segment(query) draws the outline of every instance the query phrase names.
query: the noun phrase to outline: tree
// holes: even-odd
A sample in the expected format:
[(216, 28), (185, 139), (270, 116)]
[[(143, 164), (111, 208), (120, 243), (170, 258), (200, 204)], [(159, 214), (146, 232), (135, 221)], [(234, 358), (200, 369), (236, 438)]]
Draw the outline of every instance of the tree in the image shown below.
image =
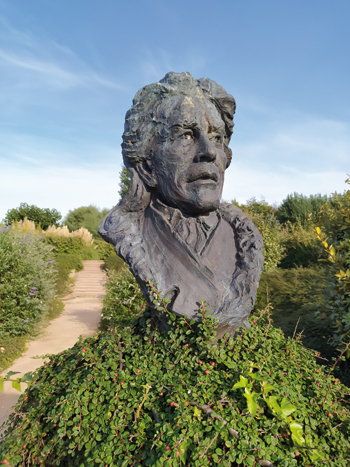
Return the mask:
[(26, 203), (21, 203), (19, 207), (8, 210), (5, 217), (5, 224), (10, 226), (13, 221), (22, 221), (26, 216), (29, 220), (34, 221), (36, 227), (40, 226), (44, 231), (51, 225), (59, 226), (59, 222), (62, 217), (61, 213), (54, 209), (44, 208), (40, 208), (34, 205), (29, 205)]
[(263, 238), (264, 248), (264, 270), (266, 271), (277, 267), (280, 263), (284, 256), (284, 247), (282, 244), (282, 229), (280, 223), (275, 218), (275, 213), (276, 209), (264, 200), (257, 201), (256, 198), (252, 198), (245, 204), (240, 205), (236, 200), (230, 201), (242, 210), (245, 214), (251, 218), (254, 224)]
[(269, 216), (274, 214), (276, 210), (277, 209), (273, 206), (269, 205), (267, 201), (263, 199), (259, 201), (254, 197), (248, 200), (247, 199), (246, 205), (249, 209), (250, 211), (255, 213), (256, 214), (261, 214), (265, 217), (269, 217)]
[(88, 206), (83, 206), (69, 211), (64, 220), (64, 224), (67, 226), (70, 231), (74, 231), (79, 229), (79, 228), (83, 227), (90, 231), (94, 238), (100, 238), (98, 231), (98, 227), (100, 223), (103, 218), (109, 211), (109, 209), (100, 210), (96, 207), (92, 205)]
[[(326, 311), (335, 328), (334, 339), (335, 343), (343, 342), (344, 343), (348, 342), (350, 338), (350, 189), (341, 194), (336, 193), (331, 197), (331, 202), (324, 205), (318, 216), (316, 231), (318, 238), (322, 243), (325, 255), (329, 263), (326, 294)], [(345, 181), (350, 184), (350, 178)], [(347, 356), (350, 357), (350, 351)]]
[(289, 195), (284, 199), (281, 205), (277, 210), (276, 215), (277, 219), (282, 223), (290, 222), (293, 224), (300, 222), (303, 227), (309, 226), (308, 221), (310, 214), (312, 220), (315, 220), (323, 205), (327, 202), (328, 198), (327, 195), (316, 194), (308, 197), (295, 192)]
[(130, 189), (131, 185), (131, 177), (130, 173), (127, 168), (124, 165), (120, 173), (120, 180), (119, 185), (120, 187), (119, 194), (122, 198), (127, 194)]

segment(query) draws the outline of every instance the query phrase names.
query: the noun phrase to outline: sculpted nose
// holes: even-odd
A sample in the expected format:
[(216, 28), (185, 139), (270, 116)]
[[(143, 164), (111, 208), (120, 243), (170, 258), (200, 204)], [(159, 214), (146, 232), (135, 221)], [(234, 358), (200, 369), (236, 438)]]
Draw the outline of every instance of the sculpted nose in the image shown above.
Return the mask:
[(212, 162), (216, 160), (217, 156), (217, 150), (214, 144), (209, 139), (207, 135), (205, 134), (201, 134), (198, 140), (198, 149), (197, 153), (195, 157), (195, 162)]

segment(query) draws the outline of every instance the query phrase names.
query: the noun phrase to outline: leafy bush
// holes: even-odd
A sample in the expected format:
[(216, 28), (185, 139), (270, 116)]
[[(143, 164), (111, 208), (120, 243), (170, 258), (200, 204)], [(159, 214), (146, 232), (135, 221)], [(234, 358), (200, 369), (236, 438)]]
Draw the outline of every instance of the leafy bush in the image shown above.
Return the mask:
[(77, 271), (77, 272), (83, 269), (83, 265), (81, 260), (79, 256), (75, 255), (67, 254), (60, 254), (56, 256), (55, 261), (55, 267), (58, 269), (67, 271), (69, 273), (73, 270)]
[(142, 314), (146, 306), (145, 299), (138, 284), (126, 265), (121, 258), (116, 256), (119, 261), (119, 269), (112, 269), (107, 272), (107, 279), (105, 285), (106, 294), (103, 298), (103, 317), (100, 325), (102, 330), (112, 327), (120, 328), (132, 324), (138, 316)]
[(279, 267), (288, 269), (301, 267), (306, 268), (319, 264), (319, 259), (321, 252), (321, 245), (313, 229), (303, 227), (300, 222), (294, 224), (287, 222), (284, 226), (284, 233), (281, 240), (285, 255), (280, 262)]
[(114, 247), (112, 244), (108, 243), (101, 238), (96, 239), (94, 240), (94, 244), (100, 260), (106, 260), (106, 258), (111, 257), (117, 257), (116, 253), (115, 252)]
[(194, 331), (192, 322), (169, 315), (172, 327), (168, 334), (159, 332), (152, 317), (146, 312), (133, 328), (103, 333), (79, 342), (71, 349), (50, 357), (50, 361), (36, 371), (29, 389), (22, 395), (7, 423), (7, 429), (0, 446), (0, 460), (7, 460), (12, 466), (38, 465), (63, 466), (83, 466), (99, 464), (112, 466), (213, 466), (262, 465), (295, 466), (326, 465), (347, 467), (350, 461), (349, 392), (332, 375), (332, 368), (326, 371), (315, 363), (314, 353), (301, 346), (298, 339), (285, 339), (281, 331), (273, 327), (263, 314), (251, 321), (252, 327), (241, 331), (235, 340), (226, 338), (213, 347), (215, 323), (202, 304), (201, 315), (203, 322)]
[(246, 205), (239, 205), (237, 202), (233, 201), (241, 210), (251, 218), (254, 224), (263, 238), (264, 248), (264, 270), (266, 271), (277, 267), (284, 257), (284, 250), (282, 229), (281, 226), (275, 217), (275, 209), (264, 200), (258, 201), (254, 198), (248, 200)]
[(120, 271), (122, 267), (126, 264), (125, 263), (120, 257), (115, 254), (115, 255), (108, 256), (104, 261), (106, 270), (111, 270)]
[[(322, 243), (329, 265), (327, 279), (326, 302), (326, 312), (330, 318), (333, 324), (335, 332), (333, 337), (336, 344), (349, 341), (350, 337), (350, 189), (341, 194), (335, 193), (332, 197), (331, 202), (324, 205), (318, 217), (317, 224), (317, 234), (319, 239)], [(350, 183), (349, 179), (345, 182)]]
[(56, 278), (56, 286), (57, 292), (59, 296), (63, 296), (67, 291), (67, 286), (69, 275), (72, 270), (79, 271), (83, 269), (83, 265), (81, 260), (79, 256), (75, 255), (67, 254), (58, 254), (55, 258), (55, 266), (58, 272)]
[(252, 213), (246, 212), (252, 220), (254, 224), (263, 238), (264, 250), (263, 249), (264, 257), (264, 270), (267, 271), (277, 267), (283, 259), (284, 255), (284, 246), (281, 240), (282, 240), (281, 226), (275, 219), (273, 214), (264, 215), (259, 213)]
[(67, 215), (64, 220), (64, 224), (68, 227), (70, 231), (75, 231), (83, 227), (87, 229), (92, 234), (94, 238), (100, 238), (97, 230), (100, 223), (103, 218), (109, 211), (108, 209), (104, 209), (101, 211), (96, 207), (91, 205), (89, 206), (83, 206), (69, 211)]
[(50, 226), (53, 225), (59, 226), (59, 222), (62, 217), (60, 213), (56, 209), (40, 208), (34, 205), (29, 205), (26, 203), (21, 203), (19, 207), (8, 210), (5, 217), (5, 221), (6, 225), (11, 225), (13, 221), (23, 221), (26, 217), (30, 220), (35, 222), (36, 227), (40, 227), (45, 230)]
[(44, 240), (55, 249), (55, 254), (66, 254), (75, 255), (81, 257), (83, 257), (86, 246), (83, 241), (80, 237), (66, 237), (54, 235), (44, 236)]
[(9, 336), (6, 337), (2, 336), (0, 340), (0, 375), (6, 368), (10, 367), (14, 360), (18, 358), (22, 355), (26, 348), (26, 343), (27, 339), (26, 336), (19, 336), (15, 337)]
[(8, 228), (0, 232), (0, 307), (1, 311), (0, 326), (0, 337), (25, 335), (29, 333), (47, 310), (50, 302), (55, 298), (55, 275), (52, 248), (44, 243), (39, 235), (33, 235), (29, 233), (25, 235), (18, 232), (13, 232)]
[(321, 195), (321, 194), (306, 196), (296, 193), (287, 196), (277, 210), (276, 215), (278, 220), (282, 223), (290, 222), (292, 223), (296, 223), (300, 222), (303, 227), (309, 227), (310, 225), (308, 221), (310, 214), (312, 219), (314, 222), (322, 207), (327, 201), (327, 195)]
[(100, 238), (93, 239), (92, 235), (86, 228), (82, 227), (78, 230), (69, 232), (67, 225), (59, 228), (51, 227), (44, 233), (44, 237), (48, 243), (55, 247), (56, 254), (71, 254), (79, 256), (83, 260), (103, 260), (107, 257), (115, 254), (114, 247)]

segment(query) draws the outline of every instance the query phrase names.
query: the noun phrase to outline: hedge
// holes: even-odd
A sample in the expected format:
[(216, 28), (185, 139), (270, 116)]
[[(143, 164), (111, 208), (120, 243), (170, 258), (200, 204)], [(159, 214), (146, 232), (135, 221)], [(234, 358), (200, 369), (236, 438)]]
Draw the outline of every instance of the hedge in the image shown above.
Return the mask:
[[(0, 459), (14, 466), (36, 465), (65, 466), (154, 466), (158, 467), (191, 466), (310, 466), (322, 465), (347, 467), (350, 462), (349, 390), (331, 375), (334, 367), (324, 368), (317, 364), (318, 355), (300, 345), (300, 336), (286, 339), (281, 331), (273, 327), (267, 309), (251, 320), (251, 329), (241, 329), (236, 339), (226, 337), (215, 346), (215, 322), (202, 302), (199, 314), (203, 321), (200, 325), (169, 313), (170, 332), (164, 334), (158, 330), (155, 317), (147, 310), (133, 327), (97, 333), (94, 337), (79, 341), (74, 347), (56, 355), (49, 356), (49, 361), (34, 373), (30, 387), (21, 397), (7, 423), (4, 437), (0, 445)], [(155, 303), (159, 303), (159, 295), (151, 283), (155, 296)], [(164, 310), (164, 301), (158, 308)]]

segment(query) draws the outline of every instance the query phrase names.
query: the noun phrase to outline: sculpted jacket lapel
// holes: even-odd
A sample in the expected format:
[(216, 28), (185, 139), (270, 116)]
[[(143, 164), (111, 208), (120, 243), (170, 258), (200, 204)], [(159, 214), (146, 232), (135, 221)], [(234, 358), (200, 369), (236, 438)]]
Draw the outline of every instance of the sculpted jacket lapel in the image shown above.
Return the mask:
[[(208, 309), (222, 311), (225, 299), (230, 293), (231, 278), (236, 267), (235, 248), (232, 227), (219, 216), (219, 222), (201, 255), (196, 254), (172, 228), (163, 213), (159, 212), (153, 204), (145, 211), (145, 218), (143, 236), (147, 238), (155, 238), (155, 243), (147, 245), (146, 250), (155, 272), (155, 279), (158, 284), (158, 288), (165, 298), (172, 299), (172, 307), (175, 312), (193, 314), (197, 308), (195, 303), (206, 300)], [(232, 260), (227, 263), (227, 256), (231, 256)]]

